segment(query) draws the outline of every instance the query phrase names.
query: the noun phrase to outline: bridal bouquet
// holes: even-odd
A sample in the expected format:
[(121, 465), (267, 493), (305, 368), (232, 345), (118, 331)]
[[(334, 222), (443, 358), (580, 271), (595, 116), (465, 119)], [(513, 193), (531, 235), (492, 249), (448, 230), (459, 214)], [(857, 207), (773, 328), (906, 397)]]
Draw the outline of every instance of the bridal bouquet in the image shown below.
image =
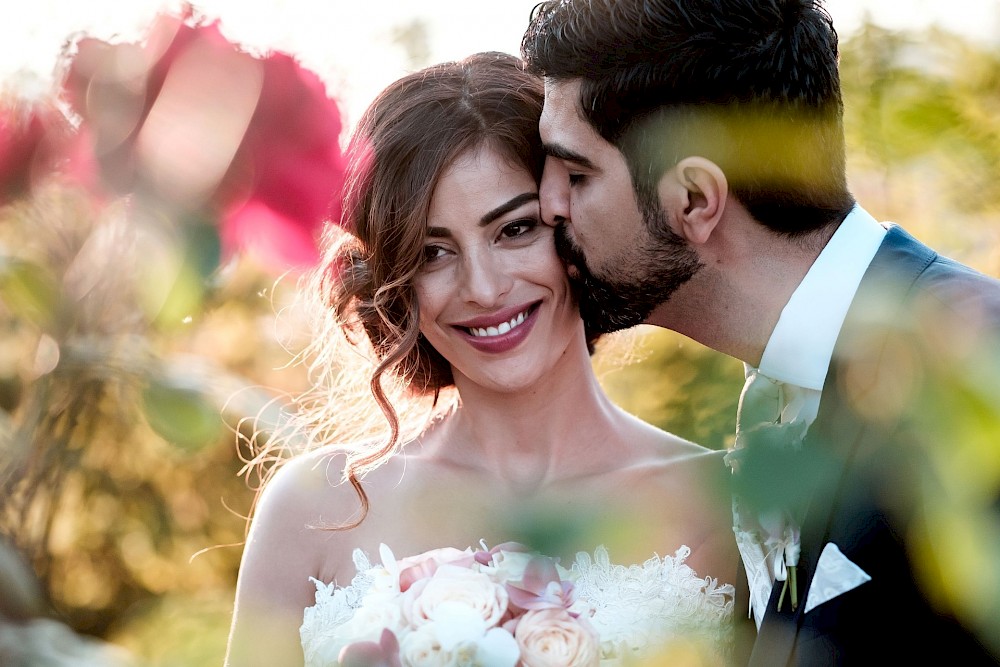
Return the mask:
[(350, 613), (320, 645), (319, 655), (306, 657), (308, 664), (356, 666), (475, 665), (499, 667), (597, 666), (601, 661), (600, 637), (587, 618), (591, 609), (577, 598), (571, 575), (552, 558), (528, 552), (521, 544), (508, 543), (481, 550), (442, 548), (397, 561), (387, 546), (381, 546), (382, 564), (359, 574), (349, 589), (338, 589), (335, 594), (357, 593), (356, 600), (346, 600)]
[(458, 667), (613, 667), (672, 664), (726, 665), (734, 650), (734, 587), (699, 575), (685, 563), (691, 549), (681, 545), (673, 556), (653, 556), (641, 564), (615, 565), (603, 544), (592, 555), (581, 551), (567, 570), (555, 559), (534, 553), (518, 543), (504, 543), (493, 548), (465, 549), (444, 548), (397, 560), (388, 547), (380, 546), (382, 565), (373, 565), (361, 549), (353, 551), (357, 574), (347, 587), (316, 580), (316, 604), (305, 610), (300, 631), (306, 667)]

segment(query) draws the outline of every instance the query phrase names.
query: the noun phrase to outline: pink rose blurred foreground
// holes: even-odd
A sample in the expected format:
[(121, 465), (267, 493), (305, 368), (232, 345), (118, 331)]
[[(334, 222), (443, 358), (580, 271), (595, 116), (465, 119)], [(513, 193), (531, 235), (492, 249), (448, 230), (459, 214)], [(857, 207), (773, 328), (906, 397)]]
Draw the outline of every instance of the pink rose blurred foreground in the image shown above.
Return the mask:
[(0, 205), (6, 204), (18, 197), (27, 195), (36, 184), (58, 168), (68, 154), (72, 129), (66, 118), (50, 102), (12, 99), (0, 99)]
[(272, 52), (256, 57), (224, 38), (218, 21), (202, 25), (189, 7), (181, 16), (159, 15), (142, 43), (113, 44), (89, 37), (79, 42), (63, 80), (64, 93), (91, 139), (103, 185), (116, 194), (134, 193), (178, 218), (205, 213), (218, 220), (224, 254), (247, 250), (271, 268), (304, 267), (318, 260), (318, 234), (324, 219), (339, 219), (344, 160), (339, 143), (342, 126), (340, 111), (319, 77), (285, 53)]

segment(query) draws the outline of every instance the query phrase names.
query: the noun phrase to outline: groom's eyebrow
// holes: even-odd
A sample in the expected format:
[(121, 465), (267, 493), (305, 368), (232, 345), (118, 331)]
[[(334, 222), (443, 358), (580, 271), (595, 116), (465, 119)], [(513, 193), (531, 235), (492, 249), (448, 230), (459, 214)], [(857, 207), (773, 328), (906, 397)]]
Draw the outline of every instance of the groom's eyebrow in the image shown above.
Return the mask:
[(558, 143), (546, 143), (543, 147), (545, 152), (548, 156), (567, 161), (572, 162), (587, 169), (594, 169), (593, 163), (586, 157)]

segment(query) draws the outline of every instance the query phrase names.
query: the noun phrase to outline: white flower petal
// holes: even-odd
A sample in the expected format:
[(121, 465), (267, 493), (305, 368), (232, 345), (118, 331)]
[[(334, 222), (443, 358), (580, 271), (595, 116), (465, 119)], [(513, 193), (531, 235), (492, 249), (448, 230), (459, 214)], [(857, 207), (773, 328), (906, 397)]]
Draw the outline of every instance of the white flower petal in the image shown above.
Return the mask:
[(458, 645), (469, 642), (476, 643), (484, 636), (487, 629), (486, 623), (478, 611), (461, 603), (446, 601), (438, 605), (435, 610), (434, 629), (437, 637), (445, 651), (453, 651)]
[(477, 656), (479, 664), (491, 667), (514, 667), (520, 658), (520, 651), (516, 641), (512, 635), (505, 630), (498, 628), (491, 628), (479, 644), (479, 651)]

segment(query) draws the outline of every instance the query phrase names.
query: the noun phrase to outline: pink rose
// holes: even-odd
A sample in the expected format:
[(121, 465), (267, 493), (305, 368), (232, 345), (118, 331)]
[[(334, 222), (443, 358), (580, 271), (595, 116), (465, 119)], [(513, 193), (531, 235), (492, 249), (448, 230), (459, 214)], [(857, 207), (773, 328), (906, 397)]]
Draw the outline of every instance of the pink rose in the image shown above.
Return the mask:
[(475, 558), (478, 563), (482, 565), (490, 565), (503, 558), (507, 554), (515, 553), (524, 554), (530, 553), (529, 547), (517, 542), (506, 542), (497, 545), (488, 550), (480, 549), (475, 552)]
[(562, 580), (555, 561), (547, 556), (535, 555), (526, 564), (520, 582), (507, 582), (506, 586), (510, 597), (511, 606), (524, 610), (553, 609), (569, 609), (577, 599), (573, 582)]
[(387, 629), (382, 632), (379, 642), (362, 641), (353, 643), (346, 646), (341, 650), (338, 662), (341, 667), (401, 667), (399, 643), (395, 635)]
[(28, 194), (33, 185), (54, 171), (65, 158), (70, 147), (71, 128), (66, 118), (51, 104), (16, 101), (0, 101), (0, 206), (17, 197)]
[[(314, 263), (319, 257), (316, 242), (323, 220), (339, 221), (340, 215), (340, 200), (345, 164), (339, 142), (342, 126), (339, 108), (327, 94), (324, 84), (315, 73), (302, 67), (289, 55), (274, 52), (263, 61), (263, 79), (259, 102), (242, 143), (222, 187), (234, 193), (244, 193), (246, 204), (265, 207), (271, 221), (285, 221), (286, 234), (291, 230), (291, 239), (298, 242), (297, 247), (287, 241), (282, 253), (289, 264), (302, 266)], [(254, 225), (254, 212), (235, 198), (225, 212), (223, 241), (238, 244), (242, 227)], [(272, 242), (282, 237), (270, 237)]]
[(189, 6), (181, 16), (160, 15), (142, 44), (112, 44), (96, 39), (80, 40), (63, 82), (65, 96), (82, 119), (86, 136), (91, 136), (104, 184), (118, 194), (136, 193), (182, 220), (206, 215), (217, 220), (224, 253), (251, 250), (269, 269), (304, 268), (318, 260), (318, 235), (325, 219), (339, 219), (344, 162), (339, 143), (342, 126), (340, 110), (317, 75), (304, 68), (288, 54), (272, 52), (258, 58), (224, 38), (217, 22), (202, 25)]
[(396, 562), (400, 571), (399, 579), (400, 591), (405, 592), (418, 580), (433, 576), (439, 567), (444, 564), (451, 564), (462, 567), (469, 567), (474, 561), (474, 555), (470, 549), (462, 550), (450, 547), (429, 550), (419, 555), (404, 558)]
[(521, 664), (525, 667), (597, 667), (600, 663), (600, 642), (597, 633), (586, 620), (573, 617), (566, 609), (547, 608), (529, 611), (517, 619), (513, 626), (514, 635), (521, 653)]

